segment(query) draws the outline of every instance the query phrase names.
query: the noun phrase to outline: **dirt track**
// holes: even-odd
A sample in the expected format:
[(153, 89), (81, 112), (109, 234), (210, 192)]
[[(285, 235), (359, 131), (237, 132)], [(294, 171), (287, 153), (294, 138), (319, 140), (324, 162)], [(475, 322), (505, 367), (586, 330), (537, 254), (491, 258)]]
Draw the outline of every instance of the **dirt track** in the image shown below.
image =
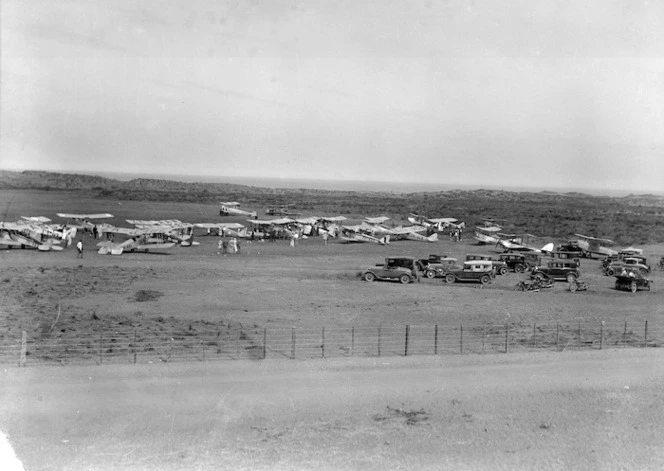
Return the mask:
[(627, 350), (530, 355), (354, 359), (208, 363), (204, 364), (5, 369), (2, 375), (0, 420), (27, 469), (416, 469), (662, 469), (664, 452), (661, 441), (664, 431), (664, 358), (660, 350)]

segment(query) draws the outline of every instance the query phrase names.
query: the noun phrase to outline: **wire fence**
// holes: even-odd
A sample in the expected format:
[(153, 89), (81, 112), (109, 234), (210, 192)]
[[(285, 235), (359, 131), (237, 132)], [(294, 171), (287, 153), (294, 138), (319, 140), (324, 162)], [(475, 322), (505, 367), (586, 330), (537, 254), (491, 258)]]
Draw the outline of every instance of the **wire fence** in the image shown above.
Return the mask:
[(529, 324), (511, 323), (496, 325), (415, 325), (333, 328), (237, 328), (224, 330), (194, 331), (185, 330), (157, 335), (144, 335), (138, 330), (115, 330), (88, 337), (52, 337), (28, 339), (26, 333), (19, 339), (0, 342), (0, 364), (17, 363), (21, 366), (36, 364), (111, 364), (229, 360), (240, 359), (259, 360), (269, 358), (294, 359), (340, 357), (364, 357), (504, 353), (533, 350), (555, 351), (633, 347), (661, 347), (664, 343), (664, 326), (646, 322), (582, 322)]

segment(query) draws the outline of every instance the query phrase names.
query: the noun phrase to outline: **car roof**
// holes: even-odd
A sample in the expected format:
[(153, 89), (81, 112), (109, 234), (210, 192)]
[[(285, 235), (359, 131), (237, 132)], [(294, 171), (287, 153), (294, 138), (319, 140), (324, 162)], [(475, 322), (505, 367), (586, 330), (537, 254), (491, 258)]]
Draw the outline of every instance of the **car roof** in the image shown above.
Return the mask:
[(415, 259), (414, 257), (404, 256), (389, 256), (385, 258), (391, 259), (406, 260), (414, 261)]
[(474, 261), (466, 261), (465, 260), (464, 265), (483, 265), (488, 266), (492, 264), (492, 261), (480, 260), (476, 260)]

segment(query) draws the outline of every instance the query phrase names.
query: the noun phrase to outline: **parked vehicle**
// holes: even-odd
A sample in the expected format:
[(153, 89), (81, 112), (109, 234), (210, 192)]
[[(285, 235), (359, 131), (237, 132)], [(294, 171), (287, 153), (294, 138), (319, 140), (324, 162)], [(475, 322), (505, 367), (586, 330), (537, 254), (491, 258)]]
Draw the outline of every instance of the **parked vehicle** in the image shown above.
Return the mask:
[(542, 289), (549, 288), (553, 286), (554, 284), (553, 280), (549, 278), (544, 279), (540, 277), (534, 277), (527, 281), (520, 281), (515, 285), (515, 290), (520, 291), (536, 291), (538, 292)]
[(417, 267), (416, 260), (412, 257), (387, 257), (384, 264), (378, 264), (374, 267), (364, 270), (361, 274), (362, 279), (368, 282), (376, 280), (386, 280), (399, 281), (404, 284), (419, 281), (419, 273)]
[(419, 271), (425, 272), (430, 265), (440, 263), (441, 260), (446, 258), (449, 256), (445, 255), (430, 254), (427, 259), (418, 259), (416, 263), (418, 264)]
[(572, 261), (565, 261), (562, 260), (558, 261), (552, 261), (548, 263), (546, 267), (534, 267), (530, 276), (543, 278), (544, 279), (548, 277), (556, 281), (563, 281), (572, 282), (577, 280), (580, 276), (580, 272), (576, 263)]
[(490, 283), (495, 277), (495, 268), (492, 262), (483, 260), (481, 261), (466, 261), (460, 269), (454, 269), (445, 272), (444, 279), (445, 283), (464, 282), (475, 282), (480, 283), (483, 285)]
[(627, 275), (616, 275), (615, 289), (620, 290), (631, 291), (633, 294), (639, 290), (643, 290), (650, 291), (650, 286), (653, 280), (649, 280), (639, 273), (635, 272), (631, 272)]
[(626, 257), (621, 260), (613, 261), (605, 268), (605, 274), (609, 276), (614, 276), (614, 275), (622, 272), (623, 270), (628, 271), (637, 271), (644, 275), (650, 273), (650, 268), (648, 265), (641, 263), (643, 257), (640, 258), (636, 257)]
[(531, 264), (524, 254), (516, 253), (504, 253), (499, 255), (500, 260), (505, 263), (508, 270), (512, 270), (518, 273), (523, 273), (531, 268)]
[(458, 259), (450, 257), (441, 258), (441, 259), (434, 263), (430, 263), (427, 268), (424, 272), (425, 276), (430, 279), (437, 277), (444, 277), (447, 271), (460, 269), (463, 267), (458, 264)]
[(498, 275), (506, 275), (509, 270), (507, 265), (505, 261), (499, 260), (495, 260), (492, 256), (485, 254), (466, 254), (466, 261), (484, 260), (488, 261), (492, 261)]

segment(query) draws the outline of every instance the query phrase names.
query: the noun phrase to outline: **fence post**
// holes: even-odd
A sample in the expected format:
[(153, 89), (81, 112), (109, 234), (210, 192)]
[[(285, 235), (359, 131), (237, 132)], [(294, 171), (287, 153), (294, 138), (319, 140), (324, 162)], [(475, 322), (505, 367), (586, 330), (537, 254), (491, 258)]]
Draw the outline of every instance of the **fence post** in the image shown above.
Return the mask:
[(241, 333), (241, 329), (238, 329), (237, 333), (236, 342), (236, 358), (240, 359), (239, 358), (240, 354), (240, 345)]
[(103, 333), (100, 333), (99, 342), (99, 360), (100, 364), (102, 364), (103, 358), (103, 352), (102, 354), (103, 348)]
[(434, 330), (434, 355), (437, 355), (438, 353), (438, 326), (436, 323)]
[(267, 329), (265, 327), (263, 330), (263, 353), (262, 358), (265, 359), (266, 359), (266, 333)]
[(380, 358), (381, 354), (381, 328), (379, 325), (378, 330), (378, 355)]
[(461, 323), (460, 328), (460, 353), (463, 354), (463, 326)]
[(405, 343), (404, 356), (408, 356), (408, 351), (409, 333), (409, 325), (406, 325), (405, 338)]
[(323, 325), (322, 330), (322, 358), (326, 357), (325, 356), (325, 328)]
[(137, 336), (136, 329), (134, 329), (133, 342), (133, 362), (135, 365), (137, 361), (136, 342)]
[(355, 355), (354, 354), (354, 350), (355, 336), (354, 325), (351, 329), (351, 356)]
[(533, 348), (537, 348), (536, 335), (536, 322), (534, 322), (533, 329)]
[(295, 359), (295, 354), (296, 338), (295, 329), (293, 326), (292, 331), (292, 336), (291, 355), (291, 359)]
[(581, 346), (581, 325), (579, 321), (578, 326), (578, 333), (577, 331), (578, 337), (578, 347), (580, 350)]
[(644, 347), (647, 347), (647, 343), (648, 327), (648, 322), (646, 319), (645, 323), (644, 336)]
[(483, 327), (482, 349), (482, 353), (485, 353), (485, 349), (486, 339), (487, 333), (486, 335), (487, 330), (486, 323)]
[(600, 326), (600, 350), (604, 349), (603, 348), (603, 329), (604, 321), (601, 321)]
[(505, 353), (508, 353), (508, 349), (509, 329), (509, 323), (506, 323), (506, 327), (505, 344)]
[(27, 354), (27, 331), (22, 331), (21, 347), (19, 359), (19, 367), (25, 367)]
[(556, 328), (556, 350), (557, 350), (561, 349), (559, 347), (559, 323), (557, 323)]
[(623, 347), (627, 346), (626, 345), (627, 321), (625, 321), (624, 324), (623, 342)]

